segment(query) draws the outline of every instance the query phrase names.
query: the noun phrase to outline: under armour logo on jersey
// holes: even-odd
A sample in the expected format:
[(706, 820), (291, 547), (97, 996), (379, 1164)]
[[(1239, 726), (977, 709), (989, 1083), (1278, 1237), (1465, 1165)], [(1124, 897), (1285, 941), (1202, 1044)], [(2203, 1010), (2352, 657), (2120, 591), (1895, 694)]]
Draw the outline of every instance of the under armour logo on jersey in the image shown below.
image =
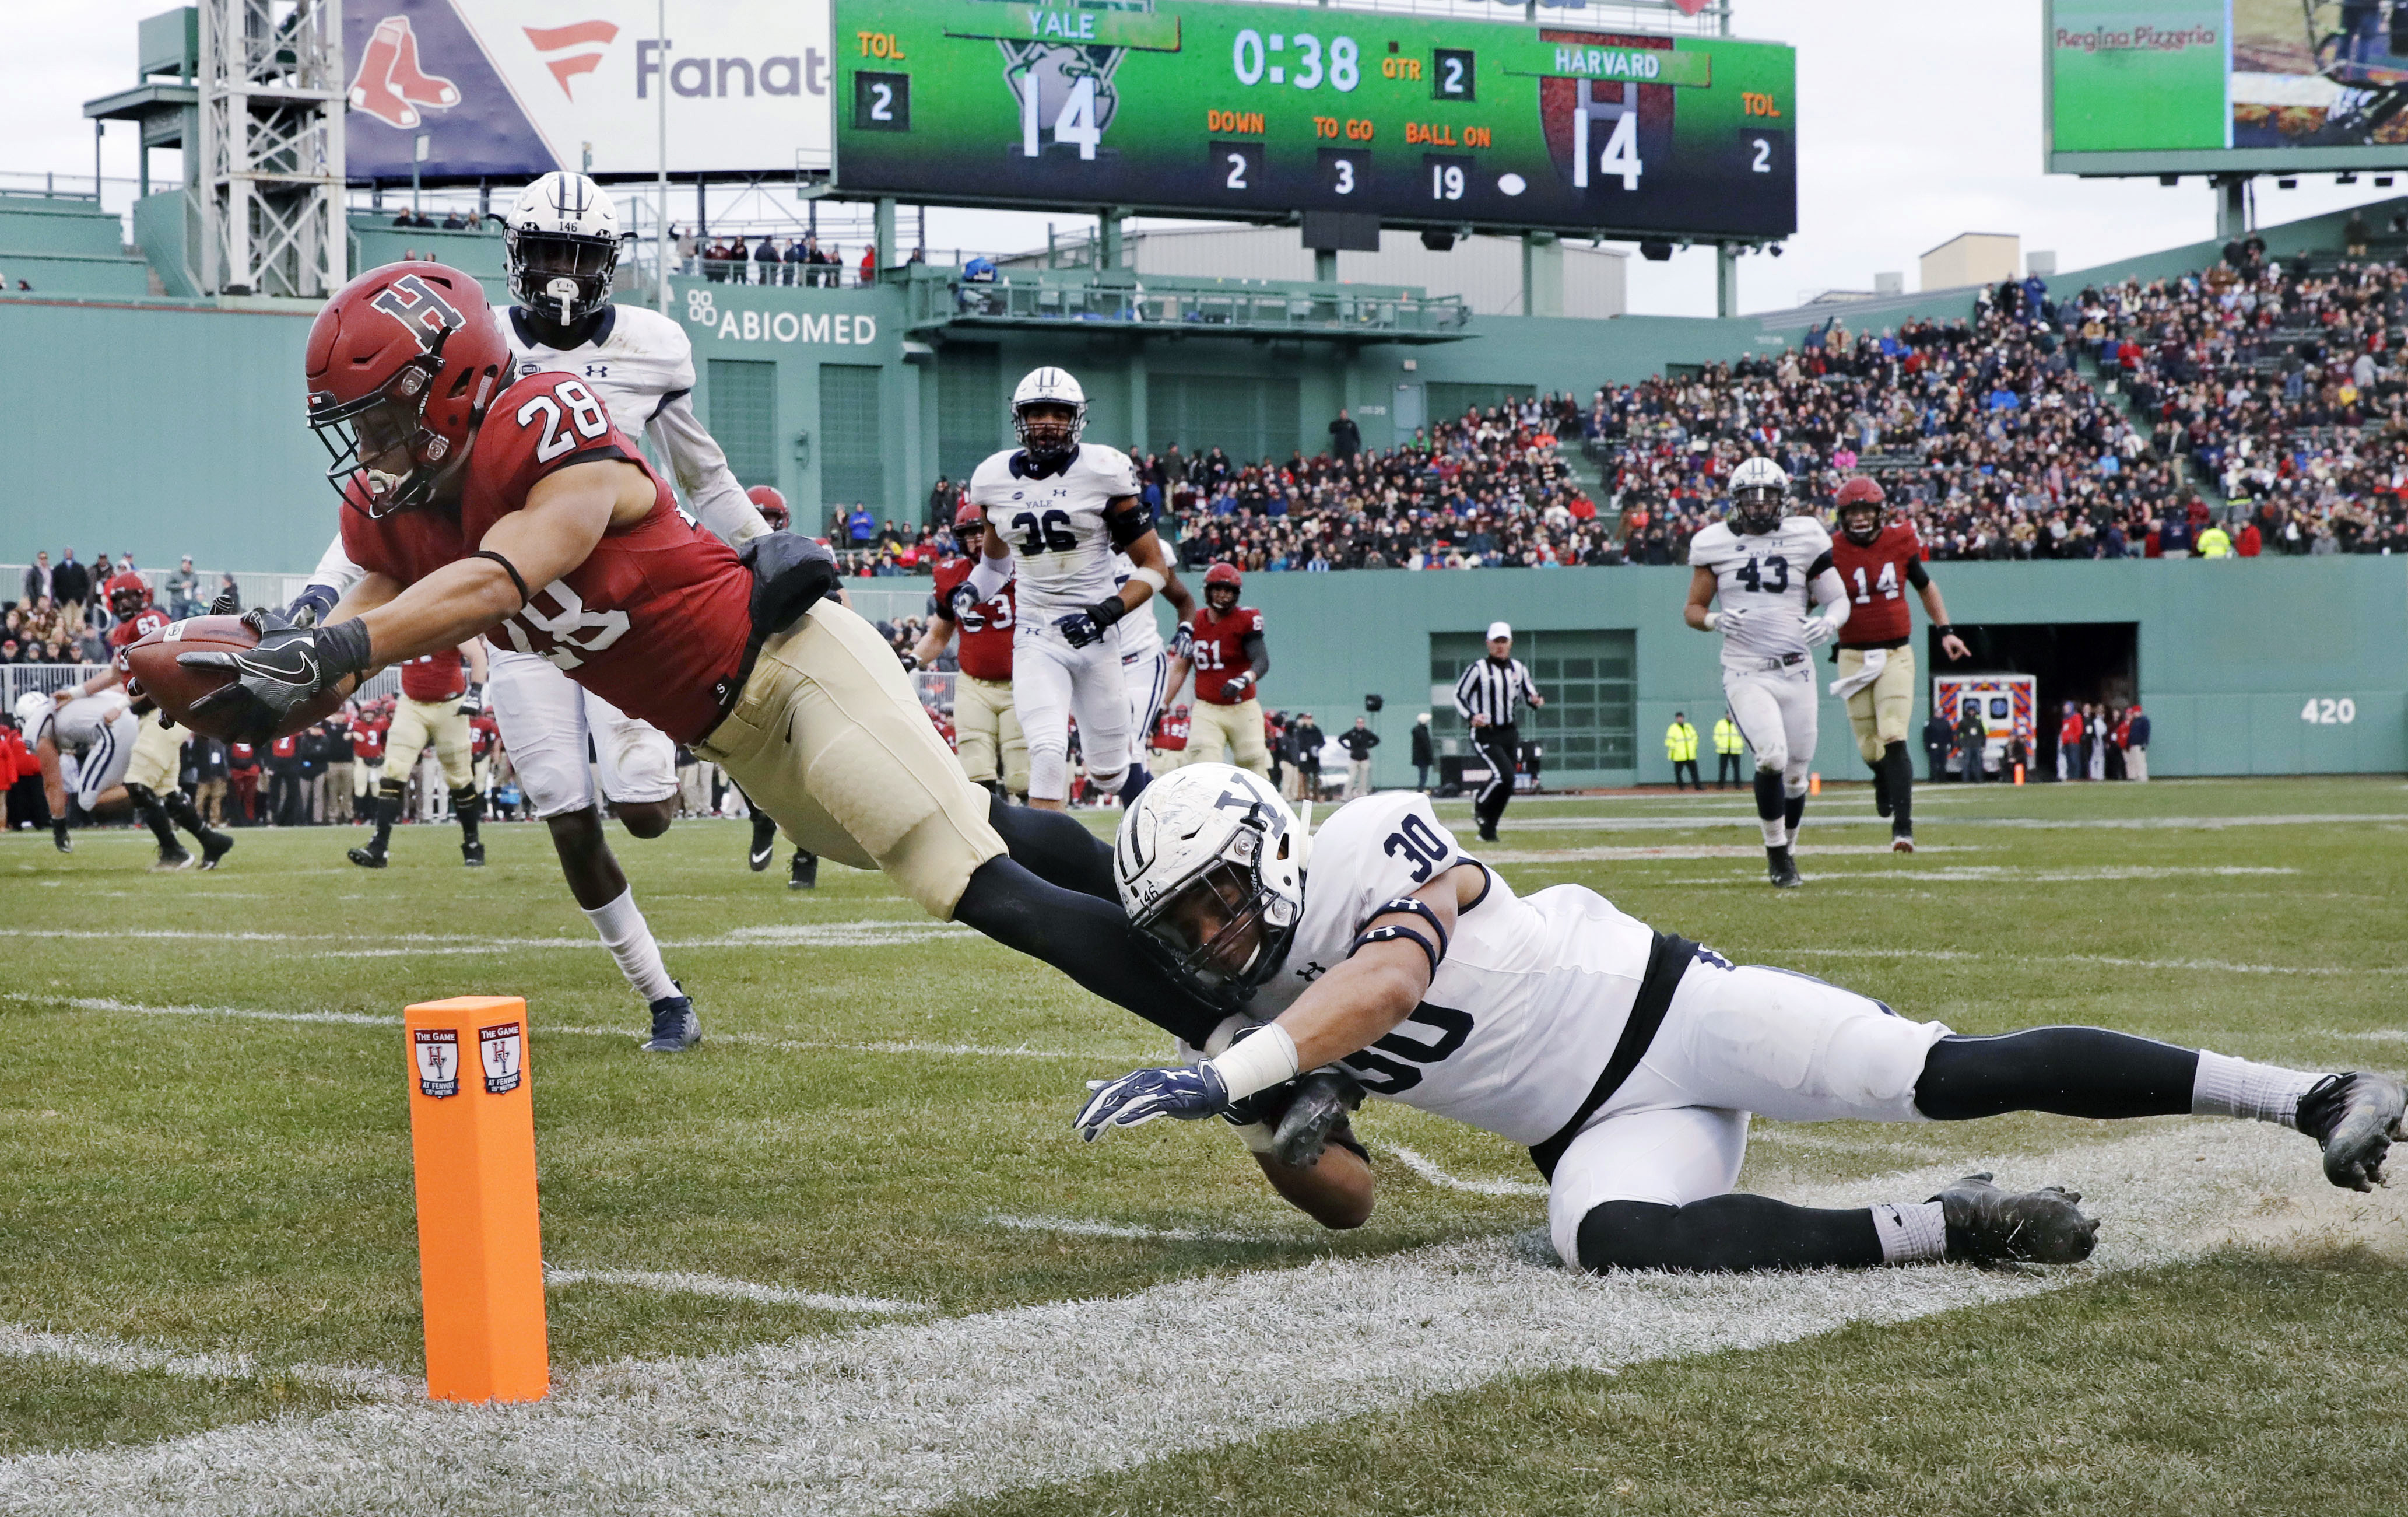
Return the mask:
[(1298, 977), (1309, 983), (1315, 981), (1328, 971), (1317, 961), (1309, 961), (1305, 966), (1295, 971)]

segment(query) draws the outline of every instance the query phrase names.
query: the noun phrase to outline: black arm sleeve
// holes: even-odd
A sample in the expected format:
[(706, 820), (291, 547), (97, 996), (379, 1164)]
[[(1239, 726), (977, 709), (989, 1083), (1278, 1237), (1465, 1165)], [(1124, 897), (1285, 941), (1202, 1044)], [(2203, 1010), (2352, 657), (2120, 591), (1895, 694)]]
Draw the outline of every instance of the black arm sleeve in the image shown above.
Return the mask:
[(1246, 635), (1241, 645), (1251, 663), (1251, 671), (1257, 684), (1266, 676), (1271, 668), (1266, 640), (1261, 632), (1253, 632)]
[(1152, 515), (1144, 507), (1140, 498), (1132, 496), (1120, 498), (1108, 503), (1105, 517), (1109, 534), (1115, 549), (1125, 551), (1129, 546), (1154, 529)]
[(1806, 578), (1810, 584), (1823, 572), (1835, 568), (1835, 561), (1833, 554), (1827, 550), (1811, 564), (1806, 573)]
[(1910, 585), (1918, 590), (1928, 587), (1930, 583), (1930, 578), (1921, 559), (1917, 557), (1907, 560), (1906, 573)]

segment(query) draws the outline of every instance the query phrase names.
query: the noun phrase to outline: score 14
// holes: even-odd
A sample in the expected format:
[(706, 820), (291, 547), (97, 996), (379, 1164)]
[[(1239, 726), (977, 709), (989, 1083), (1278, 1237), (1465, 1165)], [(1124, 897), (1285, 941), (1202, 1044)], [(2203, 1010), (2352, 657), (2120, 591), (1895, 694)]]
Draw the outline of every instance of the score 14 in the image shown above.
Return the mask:
[[(1067, 99), (1051, 125), (1055, 142), (1077, 145), (1082, 161), (1094, 161), (1102, 135), (1096, 106), (1096, 79), (1093, 74), (1082, 74), (1072, 79)], [(1011, 76), (1021, 102), (1022, 154), (1036, 159), (1042, 155), (1040, 100), (1043, 81), (1035, 68), (1022, 67)]]

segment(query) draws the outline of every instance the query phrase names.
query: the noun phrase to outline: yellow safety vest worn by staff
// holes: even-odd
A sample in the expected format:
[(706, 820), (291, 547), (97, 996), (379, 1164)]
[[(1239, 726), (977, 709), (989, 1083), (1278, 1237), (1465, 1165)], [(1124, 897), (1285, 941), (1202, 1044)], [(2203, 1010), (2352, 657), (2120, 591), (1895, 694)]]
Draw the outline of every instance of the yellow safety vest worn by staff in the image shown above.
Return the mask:
[(1717, 755), (1738, 755), (1743, 752), (1744, 746), (1742, 735), (1732, 719), (1727, 716), (1716, 721), (1713, 730), (1713, 739)]
[(1668, 758), (1672, 762), (1692, 761), (1698, 757), (1698, 734), (1693, 726), (1685, 722), (1675, 722), (1667, 730), (1666, 738)]

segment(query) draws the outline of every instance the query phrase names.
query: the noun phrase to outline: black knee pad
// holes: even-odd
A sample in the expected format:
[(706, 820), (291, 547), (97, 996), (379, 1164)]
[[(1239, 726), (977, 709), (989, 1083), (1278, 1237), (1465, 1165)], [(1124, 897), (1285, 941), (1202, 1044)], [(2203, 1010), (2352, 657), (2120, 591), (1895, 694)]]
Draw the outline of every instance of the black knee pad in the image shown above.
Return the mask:
[(1616, 1268), (1651, 1269), (1667, 1267), (1670, 1251), (1667, 1246), (1670, 1224), (1680, 1209), (1670, 1205), (1624, 1200), (1602, 1203), (1584, 1215), (1577, 1231), (1577, 1264), (1585, 1271), (1603, 1271)]
[(456, 816), (467, 819), (481, 817), (483, 807), (483, 795), (471, 785), (449, 787), (449, 794)]
[(130, 802), (136, 808), (145, 810), (157, 804), (158, 799), (155, 793), (148, 787), (126, 782), (123, 787)]

